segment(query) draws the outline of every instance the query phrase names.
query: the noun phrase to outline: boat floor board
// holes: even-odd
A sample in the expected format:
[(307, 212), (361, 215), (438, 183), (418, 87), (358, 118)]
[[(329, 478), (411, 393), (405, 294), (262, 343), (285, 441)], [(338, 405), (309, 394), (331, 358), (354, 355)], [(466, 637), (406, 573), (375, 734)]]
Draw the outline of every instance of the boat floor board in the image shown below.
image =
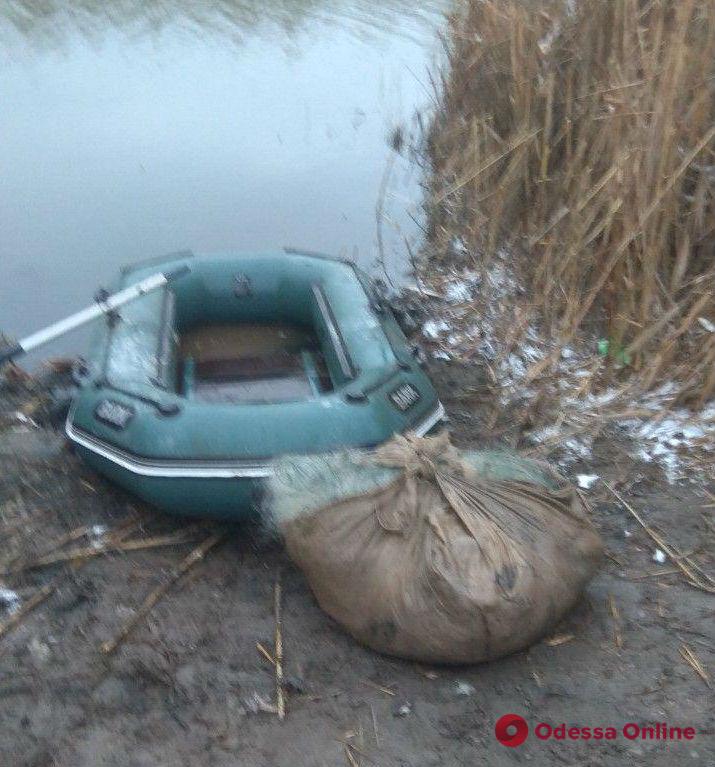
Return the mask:
[(315, 347), (318, 342), (314, 334), (308, 329), (284, 323), (246, 324), (226, 324), (206, 325), (194, 328), (181, 335), (180, 350), (182, 358), (193, 357), (196, 362), (262, 356), (275, 352), (288, 352), (299, 353), (302, 349)]
[(291, 325), (277, 323), (269, 324), (209, 325), (194, 329), (181, 337), (181, 359), (193, 361), (191, 395), (196, 400), (215, 403), (239, 402), (275, 402), (308, 399), (330, 389), (332, 385), (317, 339), (310, 331)]
[(293, 375), (287, 375), (268, 378), (258, 378), (253, 380), (203, 381), (197, 381), (195, 388), (195, 398), (202, 401), (219, 403), (232, 402), (250, 402), (254, 403), (265, 402), (301, 400), (310, 398), (313, 393), (307, 376)]

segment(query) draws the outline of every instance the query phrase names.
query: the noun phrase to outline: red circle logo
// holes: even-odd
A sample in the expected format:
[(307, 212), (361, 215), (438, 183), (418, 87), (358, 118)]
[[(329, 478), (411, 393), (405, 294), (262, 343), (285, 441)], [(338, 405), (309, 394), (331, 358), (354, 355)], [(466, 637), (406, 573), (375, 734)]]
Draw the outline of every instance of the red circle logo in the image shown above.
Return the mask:
[(495, 725), (495, 735), (498, 741), (503, 745), (509, 747), (515, 747), (520, 745), (526, 740), (529, 730), (527, 722), (522, 716), (514, 714), (505, 714), (498, 719)]

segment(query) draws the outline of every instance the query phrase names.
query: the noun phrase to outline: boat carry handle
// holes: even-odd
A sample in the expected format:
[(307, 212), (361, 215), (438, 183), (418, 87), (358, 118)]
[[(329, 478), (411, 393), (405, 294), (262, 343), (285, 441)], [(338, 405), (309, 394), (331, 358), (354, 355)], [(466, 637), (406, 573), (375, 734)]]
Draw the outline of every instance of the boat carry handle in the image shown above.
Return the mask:
[(111, 295), (101, 294), (94, 304), (15, 343), (10, 348), (0, 352), (0, 366), (52, 341), (85, 324), (103, 315), (112, 316), (118, 308), (174, 281), (188, 273), (190, 269), (186, 264), (168, 272), (154, 274)]

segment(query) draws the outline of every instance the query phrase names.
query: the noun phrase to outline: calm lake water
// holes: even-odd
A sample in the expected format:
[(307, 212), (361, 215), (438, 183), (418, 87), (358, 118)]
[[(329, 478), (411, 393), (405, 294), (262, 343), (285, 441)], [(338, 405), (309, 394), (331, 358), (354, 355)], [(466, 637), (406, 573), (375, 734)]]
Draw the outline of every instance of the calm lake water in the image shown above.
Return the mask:
[[(439, 51), (438, 37), (447, 1), (413, 3), (400, 0), (275, 0), (271, 3), (224, 0), (209, 5), (187, 0), (3, 0), (0, 13), (0, 331), (19, 337), (87, 304), (97, 287), (110, 281), (122, 263), (177, 250), (264, 250), (290, 245), (347, 255), (369, 268), (377, 256), (376, 206), (386, 170), (390, 165), (382, 229), (387, 264), (395, 281), (405, 265), (404, 237), (416, 239), (421, 194), (419, 169), (390, 150), (386, 138), (397, 125), (415, 130), (414, 112), (430, 107), (431, 95), (428, 71)], [(51, 354), (81, 349), (83, 336), (76, 336), (48, 350)]]

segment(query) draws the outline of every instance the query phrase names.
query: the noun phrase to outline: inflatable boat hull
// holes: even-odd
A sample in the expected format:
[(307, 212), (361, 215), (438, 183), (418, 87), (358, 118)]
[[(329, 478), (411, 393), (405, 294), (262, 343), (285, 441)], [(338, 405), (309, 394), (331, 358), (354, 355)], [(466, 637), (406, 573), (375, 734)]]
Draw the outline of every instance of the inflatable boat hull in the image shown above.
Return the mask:
[[(192, 476), (181, 476), (181, 468), (175, 473), (168, 471), (166, 466), (158, 466), (155, 471), (147, 471), (147, 467), (117, 460), (117, 456), (106, 453), (106, 449), (99, 445), (93, 445), (74, 430), (70, 424), (67, 430), (78, 454), (90, 467), (116, 484), (150, 504), (169, 513), (187, 516), (202, 516), (232, 521), (238, 521), (254, 515), (260, 506), (264, 479), (270, 472), (270, 464), (260, 465), (247, 469), (243, 467), (225, 468), (214, 471), (194, 472)], [(433, 414), (414, 430), (417, 434), (425, 434), (439, 424), (444, 415), (443, 407), (439, 404)]]
[[(94, 469), (152, 505), (172, 513), (237, 520), (252, 515), (259, 504), (263, 479), (271, 473), (271, 460), (281, 454), (325, 452), (347, 447), (373, 447), (402, 432), (426, 433), (437, 426), (444, 413), (433, 388), (387, 307), (382, 305), (365, 276), (349, 263), (310, 254), (281, 253), (245, 256), (228, 254), (170, 260), (124, 270), (117, 288), (122, 288), (154, 271), (190, 266), (190, 274), (155, 298), (146, 297), (100, 331), (91, 351), (80, 392), (67, 418), (66, 431), (81, 457)], [(307, 389), (303, 396), (281, 393), (269, 400), (260, 399), (264, 380), (237, 383), (238, 401), (222, 378), (206, 383), (194, 369), (213, 371), (218, 363), (189, 360), (178, 339), (200, 326), (279, 321), (312, 328), (317, 340), (314, 352), (300, 352), (310, 363), (299, 383)], [(265, 377), (266, 390), (280, 382), (293, 380)]]

